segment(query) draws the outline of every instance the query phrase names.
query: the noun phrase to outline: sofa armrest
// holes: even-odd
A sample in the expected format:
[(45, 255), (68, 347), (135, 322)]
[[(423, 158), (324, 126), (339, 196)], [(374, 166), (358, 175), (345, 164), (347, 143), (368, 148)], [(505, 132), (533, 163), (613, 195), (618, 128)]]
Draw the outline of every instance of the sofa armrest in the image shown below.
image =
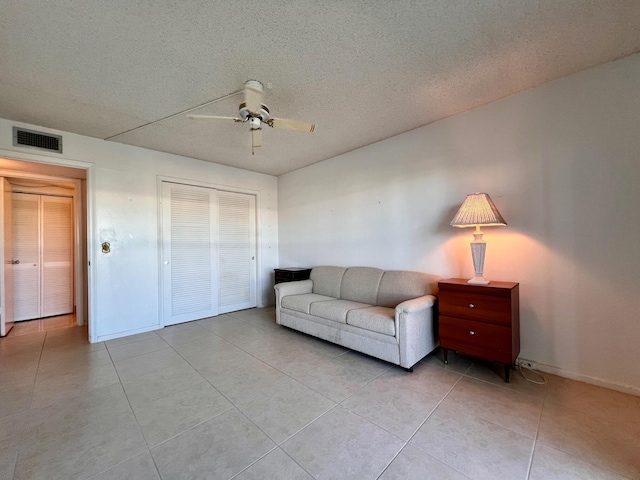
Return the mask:
[(276, 323), (280, 324), (280, 317), (281, 301), (284, 296), (312, 293), (313, 285), (313, 280), (303, 280), (301, 281), (287, 282), (276, 284), (274, 288), (276, 296)]
[(432, 295), (426, 295), (424, 296), (408, 300), (399, 304), (396, 308), (396, 313), (404, 313), (408, 314), (412, 313), (417, 312), (424, 309), (433, 307), (436, 301), (436, 297)]
[(433, 350), (438, 344), (435, 321), (437, 321), (436, 310), (436, 297), (432, 295), (427, 295), (408, 300), (396, 306), (395, 312), (396, 332), (400, 350), (400, 366), (410, 368), (421, 359)]

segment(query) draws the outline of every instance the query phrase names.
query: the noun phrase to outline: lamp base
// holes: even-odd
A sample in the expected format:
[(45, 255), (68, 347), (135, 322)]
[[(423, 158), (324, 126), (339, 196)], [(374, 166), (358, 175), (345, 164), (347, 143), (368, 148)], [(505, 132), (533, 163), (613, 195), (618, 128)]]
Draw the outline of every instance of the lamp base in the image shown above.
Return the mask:
[(485, 257), (486, 245), (483, 239), (483, 233), (477, 225), (476, 230), (473, 235), (475, 239), (470, 243), (474, 268), (474, 277), (468, 281), (469, 284), (484, 285), (488, 285), (490, 282), (483, 277), (483, 269)]
[(481, 276), (477, 276), (467, 281), (468, 284), (485, 285), (489, 285), (490, 281)]

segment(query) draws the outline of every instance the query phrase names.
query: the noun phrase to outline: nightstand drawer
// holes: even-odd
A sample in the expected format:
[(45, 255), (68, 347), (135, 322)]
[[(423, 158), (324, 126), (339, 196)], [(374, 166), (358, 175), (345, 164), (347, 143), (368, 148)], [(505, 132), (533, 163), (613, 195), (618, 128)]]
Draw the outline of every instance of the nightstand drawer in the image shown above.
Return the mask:
[(452, 350), (458, 350), (464, 353), (510, 364), (512, 360), (512, 328), (492, 324), (441, 315), (439, 321), (440, 347)]
[(439, 294), (440, 315), (452, 316), (498, 324), (500, 325), (511, 326), (512, 318), (511, 302), (510, 298), (497, 296), (468, 293), (461, 293), (441, 290)]

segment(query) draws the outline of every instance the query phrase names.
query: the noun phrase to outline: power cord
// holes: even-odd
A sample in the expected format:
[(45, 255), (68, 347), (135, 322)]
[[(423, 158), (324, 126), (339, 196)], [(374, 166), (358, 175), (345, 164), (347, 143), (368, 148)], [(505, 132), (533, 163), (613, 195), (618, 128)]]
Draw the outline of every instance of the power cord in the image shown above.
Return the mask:
[[(534, 369), (527, 367), (523, 365), (519, 365), (519, 371), (521, 376), (527, 381), (538, 385), (542, 385), (546, 384), (546, 379), (543, 374)], [(541, 381), (536, 380), (529, 378), (524, 374), (524, 370), (526, 370), (532, 372), (537, 375), (541, 378)]]

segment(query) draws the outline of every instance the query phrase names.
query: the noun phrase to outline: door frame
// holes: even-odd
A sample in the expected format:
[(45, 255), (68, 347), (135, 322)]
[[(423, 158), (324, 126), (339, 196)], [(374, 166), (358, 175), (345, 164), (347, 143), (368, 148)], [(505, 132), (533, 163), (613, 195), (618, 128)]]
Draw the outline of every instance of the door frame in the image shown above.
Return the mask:
[[(97, 330), (94, 324), (95, 314), (95, 282), (91, 264), (95, 253), (91, 239), (94, 213), (94, 178), (92, 164), (63, 158), (51, 158), (46, 156), (24, 153), (17, 156), (15, 151), (0, 150), (0, 158), (26, 165), (25, 170), (13, 169), (9, 166), (0, 166), (0, 177), (19, 178), (51, 181), (70, 182), (74, 183), (74, 261), (75, 265), (74, 280), (75, 285), (74, 300), (77, 325), (88, 324), (89, 342), (93, 343), (97, 342)], [(39, 166), (56, 166), (73, 168), (85, 171), (84, 189), (82, 180), (77, 178), (52, 175), (39, 172)], [(82, 198), (86, 198), (86, 211), (85, 204)]]
[[(256, 291), (256, 304), (260, 307), (259, 294), (262, 290), (262, 279), (259, 273), (261, 270), (260, 225), (261, 217), (258, 212), (260, 207), (260, 191), (252, 189), (220, 184), (198, 181), (176, 177), (157, 175), (156, 179), (157, 191), (158, 241), (161, 245), (163, 241), (162, 222), (162, 186), (163, 182), (167, 182), (189, 186), (201, 187), (230, 192), (253, 195), (255, 196), (255, 235), (256, 263), (255, 261), (256, 275), (255, 285)], [(159, 247), (157, 263), (159, 269), (158, 290), (159, 299), (161, 299), (164, 292), (163, 275), (163, 249)], [(164, 320), (163, 302), (159, 300), (158, 324), (161, 328), (164, 327)]]
[[(0, 275), (0, 335), (5, 337), (14, 326), (13, 301), (13, 268), (7, 268), (7, 265), (13, 264), (13, 260), (9, 261), (6, 257), (13, 258), (12, 251), (12, 205), (13, 197), (12, 186), (5, 177), (0, 177), (0, 226), (3, 230), (3, 237), (0, 243), (0, 268), (2, 268)], [(6, 234), (7, 225), (11, 231), (9, 235)]]

